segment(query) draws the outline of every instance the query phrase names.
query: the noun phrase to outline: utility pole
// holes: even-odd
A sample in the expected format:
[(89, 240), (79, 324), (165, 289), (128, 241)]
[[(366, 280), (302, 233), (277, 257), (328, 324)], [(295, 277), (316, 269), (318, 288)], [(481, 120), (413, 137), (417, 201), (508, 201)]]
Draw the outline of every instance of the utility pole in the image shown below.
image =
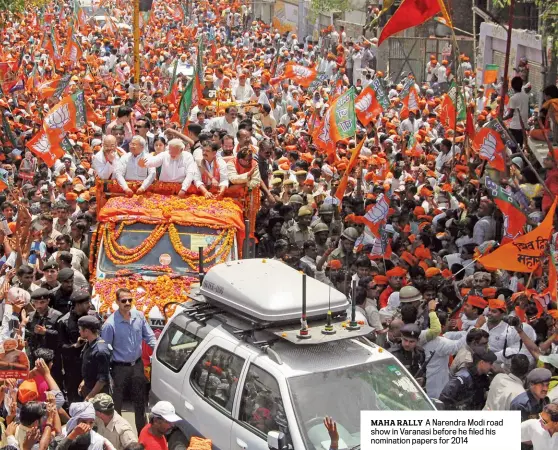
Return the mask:
[(140, 42), (139, 17), (140, 12), (139, 9), (139, 0), (134, 0), (133, 21), (134, 52), (134, 81), (137, 86), (140, 82)]

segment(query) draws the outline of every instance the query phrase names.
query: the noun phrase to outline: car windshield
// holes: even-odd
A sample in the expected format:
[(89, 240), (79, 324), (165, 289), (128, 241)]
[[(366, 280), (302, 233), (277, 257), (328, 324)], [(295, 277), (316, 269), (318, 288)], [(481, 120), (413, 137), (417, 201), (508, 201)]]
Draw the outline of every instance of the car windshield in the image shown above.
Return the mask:
[[(181, 257), (174, 249), (167, 231), (146, 256), (134, 263), (123, 265), (115, 265), (108, 257), (102, 244), (99, 250), (99, 270), (109, 277), (114, 276), (118, 270), (127, 269), (132, 271), (149, 275), (156, 275), (156, 271), (152, 274), (148, 273), (150, 268), (162, 266), (159, 260), (161, 255), (165, 255), (171, 261), (169, 265), (175, 272), (184, 275), (198, 274)], [(183, 226), (176, 225), (182, 244), (187, 248), (197, 253), (200, 246), (206, 247), (214, 241), (220, 230), (207, 227)], [(125, 227), (118, 239), (118, 243), (128, 248), (134, 248), (141, 244), (153, 231), (155, 225), (136, 223)], [(217, 246), (208, 257), (221, 247)], [(235, 250), (233, 245), (232, 253)]]
[(298, 423), (302, 433), (306, 448), (310, 450), (316, 449), (329, 450), (329, 436), (323, 424), (324, 416), (330, 416), (336, 420), (340, 437), (339, 449), (355, 447), (360, 444), (360, 412), (367, 410), (433, 410), (434, 408), (414, 380), (403, 371), (400, 364), (392, 357), (384, 360), (323, 372), (314, 373), (288, 378), (287, 380)]

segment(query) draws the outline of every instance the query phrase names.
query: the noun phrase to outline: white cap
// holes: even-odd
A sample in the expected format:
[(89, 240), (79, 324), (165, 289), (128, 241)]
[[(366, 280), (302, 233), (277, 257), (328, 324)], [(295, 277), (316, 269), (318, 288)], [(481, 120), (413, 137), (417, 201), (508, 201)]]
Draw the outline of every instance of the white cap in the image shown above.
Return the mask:
[(161, 417), (165, 420), (169, 422), (174, 423), (182, 420), (175, 412), (175, 408), (170, 402), (166, 401), (159, 401), (152, 407), (151, 412), (153, 415)]

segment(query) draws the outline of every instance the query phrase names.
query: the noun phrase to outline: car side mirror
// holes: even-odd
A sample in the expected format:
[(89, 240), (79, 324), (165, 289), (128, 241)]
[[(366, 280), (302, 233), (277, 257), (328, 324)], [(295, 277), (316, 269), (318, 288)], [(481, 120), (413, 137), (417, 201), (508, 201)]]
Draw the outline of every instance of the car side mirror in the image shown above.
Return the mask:
[(285, 446), (285, 434), (279, 431), (269, 431), (267, 436), (267, 440), (268, 446), (270, 450), (282, 450)]

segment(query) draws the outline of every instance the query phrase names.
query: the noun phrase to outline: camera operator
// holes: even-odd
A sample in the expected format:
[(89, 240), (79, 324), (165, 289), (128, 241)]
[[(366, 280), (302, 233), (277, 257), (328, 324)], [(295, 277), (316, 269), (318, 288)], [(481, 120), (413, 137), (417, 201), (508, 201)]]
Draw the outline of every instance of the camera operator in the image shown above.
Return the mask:
[(497, 299), (489, 300), (487, 316), (487, 321), (481, 328), (489, 333), (489, 348), (497, 355), (499, 363), (509, 365), (509, 360), (511, 356), (518, 353), (525, 354), (529, 359), (531, 365), (534, 365), (535, 360), (529, 351), (523, 343), (517, 331), (517, 327), (521, 326), (524, 333), (532, 340), (536, 341), (536, 334), (533, 328), (529, 325), (525, 323), (521, 324), (520, 319), (513, 315), (507, 315), (507, 308), (504, 300)]

